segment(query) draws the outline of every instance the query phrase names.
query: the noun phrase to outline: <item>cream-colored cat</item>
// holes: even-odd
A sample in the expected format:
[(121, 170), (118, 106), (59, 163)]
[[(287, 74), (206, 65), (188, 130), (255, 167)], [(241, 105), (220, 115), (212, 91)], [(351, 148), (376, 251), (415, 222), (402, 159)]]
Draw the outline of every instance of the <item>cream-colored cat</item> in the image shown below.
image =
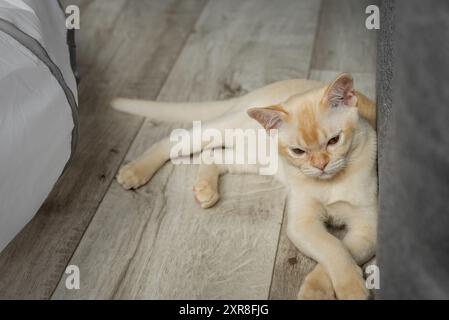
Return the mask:
[[(375, 104), (353, 89), (353, 78), (348, 74), (342, 74), (330, 85), (308, 80), (289, 80), (276, 83), (257, 90), (242, 97), (222, 102), (191, 104), (172, 104), (124, 99), (115, 99), (112, 104), (116, 109), (165, 121), (209, 120), (202, 127), (219, 129), (223, 134), (225, 129), (241, 128), (246, 129), (263, 127), (268, 131), (277, 128), (280, 160), (277, 177), (287, 187), (289, 211), (287, 231), (290, 239), (300, 251), (317, 261), (317, 266), (306, 278), (300, 289), (298, 297), (302, 299), (366, 299), (368, 295), (360, 266), (375, 254), (377, 213), (376, 134), (374, 129), (375, 117)], [(154, 145), (140, 157), (122, 168), (116, 178), (125, 189), (137, 188), (148, 182), (158, 169), (169, 159), (172, 142), (167, 138)], [(204, 209), (212, 206), (219, 200), (218, 185), (219, 175), (228, 172), (258, 172), (258, 165), (225, 165), (212, 163), (200, 165), (197, 179), (194, 187), (195, 197)], [(329, 233), (325, 226), (328, 220), (347, 227), (347, 233), (341, 241)], [(204, 143), (191, 152), (200, 153), (205, 148), (221, 148), (223, 145), (208, 145)], [(233, 152), (226, 149), (222, 152)]]

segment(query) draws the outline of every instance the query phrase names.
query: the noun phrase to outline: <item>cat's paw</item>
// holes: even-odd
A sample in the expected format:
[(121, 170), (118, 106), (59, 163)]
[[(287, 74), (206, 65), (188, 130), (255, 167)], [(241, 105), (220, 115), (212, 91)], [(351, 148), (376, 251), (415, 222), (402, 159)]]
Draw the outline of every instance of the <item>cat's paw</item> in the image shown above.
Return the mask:
[(217, 189), (211, 186), (211, 185), (208, 181), (204, 180), (200, 180), (202, 181), (197, 182), (194, 187), (193, 190), (195, 195), (195, 199), (203, 209), (206, 209), (211, 207), (214, 206), (219, 199), (219, 195)]
[(318, 265), (305, 279), (302, 285), (298, 294), (298, 300), (334, 300), (336, 299), (332, 283), (329, 277), (325, 271)]
[(352, 272), (347, 273), (341, 280), (334, 284), (336, 295), (339, 300), (366, 300), (369, 298), (370, 294), (369, 290), (367, 289), (365, 281), (360, 270), (357, 270)]
[(142, 171), (138, 166), (131, 162), (120, 169), (116, 177), (118, 182), (124, 189), (128, 190), (132, 189), (136, 189), (145, 184), (149, 179), (144, 175)]

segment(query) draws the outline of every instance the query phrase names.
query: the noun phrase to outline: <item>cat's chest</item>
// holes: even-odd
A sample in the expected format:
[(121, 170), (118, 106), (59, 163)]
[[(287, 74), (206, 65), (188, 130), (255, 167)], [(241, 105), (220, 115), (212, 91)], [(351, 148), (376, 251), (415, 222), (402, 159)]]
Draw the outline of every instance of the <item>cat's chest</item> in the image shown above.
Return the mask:
[(344, 201), (356, 205), (365, 206), (374, 204), (377, 192), (377, 182), (374, 174), (368, 174), (364, 175), (357, 175), (351, 176), (341, 181), (334, 182), (330, 183), (328, 187), (323, 189), (323, 195), (322, 195), (324, 204), (328, 205), (340, 201)]
[(292, 171), (288, 171), (288, 167), (282, 167), (283, 171), (279, 178), (283, 181), (288, 188), (290, 193), (289, 197), (305, 201), (309, 199), (314, 199), (319, 201), (325, 205), (329, 205), (339, 201), (344, 201), (356, 206), (360, 206), (375, 205), (377, 197), (377, 176), (374, 169), (363, 171), (356, 174), (350, 174), (342, 179), (326, 181), (319, 181), (306, 179), (299, 175), (295, 176)]
[(303, 181), (297, 184), (295, 184), (298, 188), (293, 187), (291, 191), (293, 191), (296, 198), (299, 192), (302, 197), (316, 199), (325, 205), (329, 205), (336, 202), (342, 201), (350, 203), (355, 206), (365, 206), (375, 204), (377, 191), (377, 183), (375, 175), (366, 174), (364, 175), (354, 175), (338, 181), (327, 181), (309, 182)]

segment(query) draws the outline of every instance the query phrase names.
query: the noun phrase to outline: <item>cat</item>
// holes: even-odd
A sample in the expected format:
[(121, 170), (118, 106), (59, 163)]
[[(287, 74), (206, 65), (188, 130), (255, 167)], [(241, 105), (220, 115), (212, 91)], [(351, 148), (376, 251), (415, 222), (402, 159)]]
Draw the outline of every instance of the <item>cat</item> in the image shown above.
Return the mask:
[[(298, 294), (298, 299), (367, 299), (369, 295), (360, 266), (373, 257), (376, 249), (377, 205), (377, 181), (376, 162), (377, 150), (375, 124), (376, 118), (376, 106), (372, 101), (354, 89), (354, 81), (350, 74), (342, 73), (330, 85), (310, 80), (288, 80), (274, 83), (240, 97), (220, 102), (188, 103), (165, 103), (119, 98), (113, 100), (112, 105), (115, 109), (164, 121), (207, 121), (202, 127), (219, 129), (220, 133), (229, 128), (255, 129), (264, 127), (268, 135), (275, 129), (278, 133), (279, 165), (276, 176), (288, 189), (288, 215), (287, 234), (292, 243), (302, 252), (316, 261), (318, 265), (305, 277)], [(117, 180), (126, 189), (135, 189), (147, 183), (155, 173), (170, 157), (170, 149), (173, 144), (167, 137), (150, 147), (145, 153), (119, 170)], [(208, 164), (200, 164), (194, 188), (195, 198), (202, 208), (212, 207), (219, 200), (218, 185), (219, 176), (226, 172), (257, 173), (258, 165), (226, 165), (212, 162)], [(347, 234), (340, 240), (329, 233), (325, 225), (329, 220), (347, 227)], [(202, 144), (193, 149), (192, 153), (205, 153), (205, 149), (227, 147), (221, 152), (232, 152), (231, 146)]]

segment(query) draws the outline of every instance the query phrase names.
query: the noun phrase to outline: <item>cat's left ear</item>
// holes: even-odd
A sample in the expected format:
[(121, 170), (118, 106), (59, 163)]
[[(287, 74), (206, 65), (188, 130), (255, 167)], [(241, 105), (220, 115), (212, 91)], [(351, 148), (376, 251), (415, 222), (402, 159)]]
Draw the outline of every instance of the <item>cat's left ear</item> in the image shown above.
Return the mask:
[(353, 77), (347, 73), (343, 73), (337, 77), (331, 85), (329, 85), (324, 95), (323, 100), (324, 104), (330, 107), (346, 106), (353, 107), (357, 106), (357, 99), (354, 88), (354, 84)]
[(284, 122), (288, 114), (281, 106), (271, 106), (273, 107), (261, 108), (252, 108), (247, 110), (247, 114), (261, 124), (267, 131), (273, 129), (278, 129)]

